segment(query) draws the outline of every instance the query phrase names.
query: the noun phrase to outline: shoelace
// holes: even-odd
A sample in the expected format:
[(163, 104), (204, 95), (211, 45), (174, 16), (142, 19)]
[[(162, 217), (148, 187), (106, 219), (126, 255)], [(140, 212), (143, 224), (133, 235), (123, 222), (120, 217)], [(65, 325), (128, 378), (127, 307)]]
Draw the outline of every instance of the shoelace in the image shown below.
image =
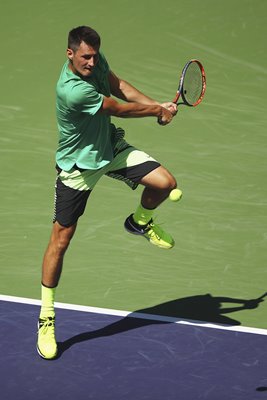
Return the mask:
[[(156, 225), (155, 226), (154, 221), (153, 221), (148, 225), (147, 229), (147, 233), (152, 237), (156, 237), (159, 240), (161, 240), (161, 235), (163, 231), (162, 230), (158, 224)], [(155, 230), (155, 229), (158, 231), (157, 233)]]
[[(52, 337), (53, 334), (54, 336), (55, 325), (55, 321), (54, 317), (47, 317), (47, 318), (39, 320), (39, 329), (42, 329), (43, 333), (48, 334), (46, 333), (50, 333)], [(53, 329), (48, 329), (51, 327)]]

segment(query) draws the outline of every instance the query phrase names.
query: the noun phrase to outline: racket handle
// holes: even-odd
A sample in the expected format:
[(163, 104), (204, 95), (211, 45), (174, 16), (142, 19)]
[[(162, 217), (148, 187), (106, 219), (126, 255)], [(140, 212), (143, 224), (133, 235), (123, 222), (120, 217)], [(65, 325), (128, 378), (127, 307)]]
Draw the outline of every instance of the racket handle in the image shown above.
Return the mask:
[(177, 91), (177, 93), (174, 99), (173, 98), (173, 103), (177, 104), (180, 96), (180, 92)]

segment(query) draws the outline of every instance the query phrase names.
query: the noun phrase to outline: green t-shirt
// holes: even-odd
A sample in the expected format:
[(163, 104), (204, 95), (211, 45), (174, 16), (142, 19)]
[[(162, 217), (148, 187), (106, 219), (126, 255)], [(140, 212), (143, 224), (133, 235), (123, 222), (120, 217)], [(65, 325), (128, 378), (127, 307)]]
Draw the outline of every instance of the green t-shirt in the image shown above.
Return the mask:
[(110, 89), (108, 79), (109, 67), (104, 55), (100, 52), (99, 60), (93, 73), (90, 77), (84, 79), (79, 76), (74, 74), (68, 67), (68, 60), (64, 65), (59, 78), (56, 89), (57, 97), (56, 106), (58, 127), (59, 131), (59, 141), (56, 156), (56, 162), (62, 170), (69, 171), (76, 164), (79, 168), (96, 170), (108, 164), (113, 158), (112, 140), (111, 135), (115, 128), (111, 123), (110, 116), (99, 111), (101, 107), (103, 99), (103, 95), (110, 96)]

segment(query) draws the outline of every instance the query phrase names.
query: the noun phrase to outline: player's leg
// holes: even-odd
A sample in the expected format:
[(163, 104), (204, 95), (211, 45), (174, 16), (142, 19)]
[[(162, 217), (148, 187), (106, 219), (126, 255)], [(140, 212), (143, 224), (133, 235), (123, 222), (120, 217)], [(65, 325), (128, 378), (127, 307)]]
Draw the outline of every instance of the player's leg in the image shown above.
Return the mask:
[(119, 139), (117, 147), (118, 150), (114, 160), (110, 166), (109, 170), (106, 174), (111, 177), (126, 182), (133, 190), (140, 184), (145, 186), (140, 203), (135, 212), (128, 217), (125, 221), (125, 227), (128, 232), (139, 235), (142, 235), (152, 243), (162, 248), (168, 249), (173, 247), (174, 243), (173, 238), (169, 235), (159, 226), (155, 224), (152, 217), (154, 211), (168, 196), (172, 189), (176, 188), (176, 180), (168, 170), (162, 166), (154, 159), (144, 152), (140, 151), (126, 143), (123, 139)]
[(176, 180), (170, 172), (162, 166), (159, 166), (140, 179), (139, 183), (145, 186), (142, 194), (141, 201), (135, 212), (126, 219), (125, 223), (125, 227), (128, 232), (142, 235), (153, 244), (164, 249), (171, 249), (175, 243), (171, 235), (166, 232), (161, 226), (154, 223), (153, 214), (156, 208), (168, 197), (170, 193), (177, 185)]
[(54, 305), (56, 288), (58, 284), (61, 275), (64, 255), (75, 232), (78, 219), (83, 213), (91, 190), (76, 190), (62, 183), (58, 177), (56, 186), (54, 223), (49, 243), (44, 255), (42, 268), (41, 307), (38, 325), (38, 334), (37, 349), (40, 356), (46, 359), (52, 359), (56, 357), (57, 353), (57, 345), (55, 335), (55, 314)]
[(41, 300), (42, 299), (41, 307), (38, 325), (38, 335), (37, 350), (41, 357), (48, 359), (56, 358), (57, 353), (57, 345), (55, 335), (55, 314), (54, 305), (56, 288), (58, 284), (62, 270), (64, 255), (75, 232), (77, 224), (67, 227), (61, 226), (57, 221), (53, 225), (52, 231), (49, 243), (43, 258), (42, 273)]
[(141, 201), (142, 206), (148, 209), (154, 209), (158, 207), (169, 195), (172, 190), (176, 188), (177, 184), (176, 180), (172, 174), (165, 168), (163, 166), (159, 166), (146, 175), (140, 179), (140, 183), (145, 187), (142, 194)]
[(64, 255), (74, 234), (76, 229), (77, 223), (71, 226), (67, 227), (61, 225), (56, 221), (53, 225), (52, 231), (49, 243), (44, 255), (42, 267), (42, 283), (47, 287), (56, 287), (58, 284), (62, 270), (63, 261)]

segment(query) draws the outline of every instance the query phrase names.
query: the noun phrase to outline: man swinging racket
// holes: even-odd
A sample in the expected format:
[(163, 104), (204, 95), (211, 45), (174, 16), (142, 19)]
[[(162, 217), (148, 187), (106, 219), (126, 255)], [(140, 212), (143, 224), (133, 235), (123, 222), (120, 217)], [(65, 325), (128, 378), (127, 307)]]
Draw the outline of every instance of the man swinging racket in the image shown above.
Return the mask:
[[(108, 63), (100, 49), (100, 37), (96, 31), (86, 26), (81, 26), (70, 31), (68, 38), (67, 60), (63, 67), (57, 85), (57, 117), (59, 132), (59, 140), (56, 156), (57, 177), (55, 199), (55, 210), (51, 237), (43, 259), (42, 274), (42, 300), (39, 320), (37, 349), (40, 356), (46, 359), (54, 359), (57, 354), (57, 345), (55, 335), (55, 316), (54, 305), (55, 293), (61, 274), (64, 255), (75, 232), (79, 218), (84, 212), (89, 195), (100, 178), (104, 175), (123, 181), (134, 189), (140, 184), (144, 186), (140, 203), (134, 213), (125, 219), (125, 227), (128, 232), (141, 235), (151, 243), (163, 249), (171, 249), (174, 245), (174, 239), (153, 221), (153, 212), (169, 195), (176, 186), (176, 180), (164, 167), (149, 155), (128, 144), (124, 139), (124, 131), (111, 123), (111, 116), (126, 118), (156, 117), (162, 126), (169, 124), (177, 111), (177, 106), (170, 102), (161, 104), (143, 94), (127, 82), (117, 77), (110, 69)], [(115, 97), (123, 101), (118, 102)]]

